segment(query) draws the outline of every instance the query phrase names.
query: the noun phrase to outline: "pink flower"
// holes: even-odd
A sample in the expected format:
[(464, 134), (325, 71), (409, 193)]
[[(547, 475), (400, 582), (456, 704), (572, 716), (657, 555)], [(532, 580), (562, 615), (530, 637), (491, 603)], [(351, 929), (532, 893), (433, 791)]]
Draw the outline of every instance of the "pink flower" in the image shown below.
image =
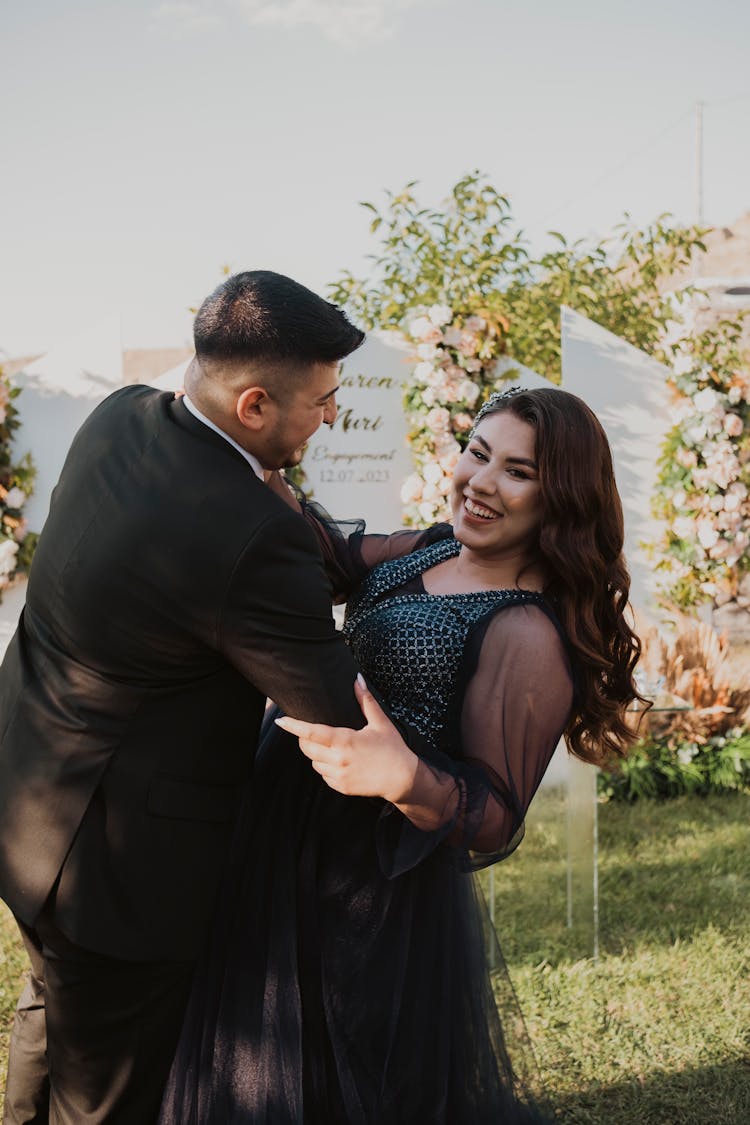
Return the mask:
[(445, 407), (435, 407), (429, 411), (425, 417), (426, 426), (432, 431), (439, 430), (447, 430), (450, 425), (450, 415), (448, 411)]
[(479, 342), (478, 338), (475, 333), (465, 331), (461, 333), (460, 342), (458, 345), (458, 349), (461, 354), (468, 357), (474, 356), (478, 350)]
[(738, 437), (743, 431), (744, 427), (742, 419), (739, 415), (733, 413), (729, 413), (725, 416), (724, 423), (724, 431), (731, 437)]
[(459, 412), (453, 416), (453, 428), (459, 432), (467, 432), (472, 428), (473, 422), (472, 416), (465, 412)]
[(446, 328), (442, 337), (444, 344), (450, 347), (457, 347), (461, 343), (462, 333), (460, 329), (454, 326)]
[(680, 447), (675, 454), (675, 458), (682, 467), (689, 468), (694, 468), (697, 464), (697, 456), (694, 450), (688, 449)]

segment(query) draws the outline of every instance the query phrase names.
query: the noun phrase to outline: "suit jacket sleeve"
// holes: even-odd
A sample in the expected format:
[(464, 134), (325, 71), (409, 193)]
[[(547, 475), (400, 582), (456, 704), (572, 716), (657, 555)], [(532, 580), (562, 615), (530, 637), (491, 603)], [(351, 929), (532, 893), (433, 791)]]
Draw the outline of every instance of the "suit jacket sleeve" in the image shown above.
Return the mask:
[(236, 562), (220, 615), (218, 644), (223, 654), (246, 678), (287, 713), (303, 720), (360, 729), (365, 723), (352, 689), (358, 669), (350, 652), (334, 625), (331, 610), (331, 591), (313, 533), (296, 513), (281, 508), (258, 525)]

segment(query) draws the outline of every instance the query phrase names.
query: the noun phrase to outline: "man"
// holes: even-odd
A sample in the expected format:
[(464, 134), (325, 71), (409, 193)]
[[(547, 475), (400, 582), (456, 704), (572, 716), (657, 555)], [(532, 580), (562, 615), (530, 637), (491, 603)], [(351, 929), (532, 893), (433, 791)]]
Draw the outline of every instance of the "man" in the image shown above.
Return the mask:
[(17, 916), (32, 963), (32, 975), (19, 1005), (11, 1047), (5, 1121), (145, 1125), (155, 1120), (184, 1008), (194, 961), (204, 938), (237, 808), (248, 782), (266, 696), (300, 719), (359, 728), (364, 723), (352, 690), (357, 668), (332, 624), (329, 589), (314, 539), (305, 522), (264, 484), (264, 474), (299, 461), (304, 444), (318, 426), (335, 420), (339, 362), (363, 341), (342, 312), (288, 278), (260, 270), (230, 277), (204, 302), (195, 319), (195, 353), (181, 399), (140, 386), (126, 387), (104, 400), (79, 431), (68, 455), (36, 553), (24, 613), (0, 672), (0, 894)]

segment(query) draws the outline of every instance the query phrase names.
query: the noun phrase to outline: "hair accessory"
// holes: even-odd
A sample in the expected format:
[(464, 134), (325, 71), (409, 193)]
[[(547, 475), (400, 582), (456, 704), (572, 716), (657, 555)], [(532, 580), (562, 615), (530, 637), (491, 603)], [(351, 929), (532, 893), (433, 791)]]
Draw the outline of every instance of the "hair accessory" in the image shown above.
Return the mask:
[(471, 439), (483, 417), (495, 410), (500, 403), (511, 398), (520, 393), (523, 393), (524, 388), (518, 385), (515, 385), (502, 391), (495, 391), (490, 396), (482, 405), (475, 418), (469, 437)]

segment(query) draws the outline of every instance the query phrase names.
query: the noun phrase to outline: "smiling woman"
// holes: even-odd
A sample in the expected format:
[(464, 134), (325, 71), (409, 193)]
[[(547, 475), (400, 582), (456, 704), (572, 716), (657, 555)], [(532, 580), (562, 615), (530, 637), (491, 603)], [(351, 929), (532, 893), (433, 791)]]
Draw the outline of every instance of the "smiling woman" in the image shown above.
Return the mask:
[(629, 582), (622, 556), (622, 517), (606, 438), (596, 418), (580, 399), (559, 390), (496, 394), (483, 407), (455, 471), (452, 496), (455, 526), (439, 525), (425, 532), (365, 537), (361, 527), (347, 537), (303, 505), (318, 534), (336, 589), (348, 597), (344, 634), (367, 681), (356, 688), (367, 724), (360, 730), (313, 725), (282, 716), (267, 731), (250, 801), (243, 815), (210, 953), (199, 972), (163, 1109), (162, 1125), (290, 1125), (295, 1122), (377, 1125), (531, 1125), (545, 1118), (516, 1080), (517, 1065), (507, 1037), (519, 1024), (517, 1011), (496, 1009), (469, 869), (506, 857), (522, 838), (524, 815), (562, 734), (574, 754), (592, 761), (623, 750), (633, 738), (622, 716), (637, 693), (631, 675), (640, 647), (625, 619)]

